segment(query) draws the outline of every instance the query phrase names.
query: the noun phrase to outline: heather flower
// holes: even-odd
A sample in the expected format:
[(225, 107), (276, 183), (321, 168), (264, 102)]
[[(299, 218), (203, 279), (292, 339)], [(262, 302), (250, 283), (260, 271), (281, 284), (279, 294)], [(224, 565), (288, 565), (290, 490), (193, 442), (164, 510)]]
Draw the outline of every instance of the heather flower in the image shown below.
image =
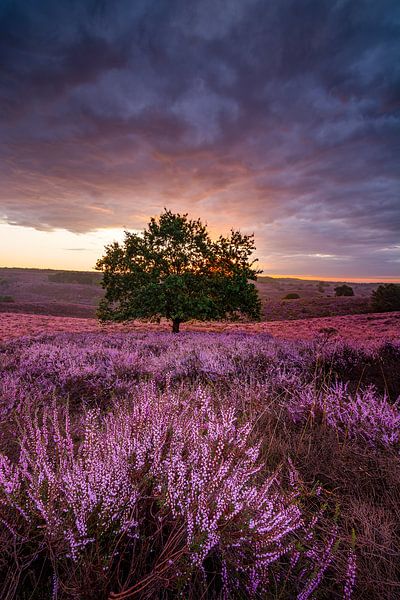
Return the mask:
[[(0, 511), (6, 561), (0, 564), (0, 574), (5, 573), (16, 549), (39, 563), (53, 562), (55, 576), (52, 595), (61, 595), (67, 577), (73, 573), (76, 598), (90, 573), (95, 573), (100, 586), (118, 588), (122, 572), (126, 586), (143, 586), (147, 596), (156, 598), (165, 585), (174, 591), (178, 581), (183, 593), (194, 593), (193, 582), (206, 590), (215, 577), (214, 597), (268, 597), (274, 587), (305, 600), (325, 585), (327, 571), (333, 572), (348, 599), (355, 585), (356, 558), (353, 550), (348, 557), (346, 579), (336, 573), (335, 556), (339, 525), (319, 508), (328, 494), (323, 485), (302, 481), (302, 468), (292, 447), (278, 469), (273, 446), (262, 429), (270, 421), (282, 437), (301, 430), (305, 426), (333, 431), (341, 443), (356, 444), (375, 452), (399, 447), (399, 405), (375, 388), (358, 386), (357, 392), (336, 377), (318, 380), (318, 369), (320, 364), (353, 365), (380, 352), (379, 348), (362, 349), (341, 344), (279, 342), (266, 336), (195, 334), (170, 335), (118, 333), (44, 336), (3, 345), (0, 355), (0, 424), (12, 442), (0, 438)], [(400, 347), (393, 344), (392, 352), (397, 356)]]
[(356, 576), (356, 556), (354, 550), (350, 549), (348, 557), (346, 577), (344, 589), (344, 600), (349, 600), (351, 599), (354, 588)]

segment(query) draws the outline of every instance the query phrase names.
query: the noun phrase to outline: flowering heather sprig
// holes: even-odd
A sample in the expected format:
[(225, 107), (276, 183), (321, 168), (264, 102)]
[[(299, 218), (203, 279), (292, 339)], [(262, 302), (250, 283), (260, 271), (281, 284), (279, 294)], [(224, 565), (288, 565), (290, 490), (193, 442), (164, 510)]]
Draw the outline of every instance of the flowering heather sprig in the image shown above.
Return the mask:
[(291, 393), (285, 398), (284, 407), (294, 422), (302, 422), (319, 417), (330, 427), (345, 437), (363, 442), (375, 447), (379, 445), (394, 448), (399, 447), (400, 441), (400, 416), (399, 403), (390, 404), (386, 397), (380, 397), (372, 387), (358, 391), (353, 394), (348, 391), (348, 383), (338, 382), (321, 392), (316, 391), (314, 387), (310, 384), (299, 387), (295, 393)]
[(334, 526), (329, 539), (324, 549), (322, 554), (316, 553), (316, 549), (314, 547), (307, 553), (310, 558), (312, 558), (317, 566), (308, 581), (303, 591), (298, 596), (298, 600), (307, 600), (319, 586), (325, 573), (333, 559), (333, 551), (334, 545), (337, 539), (338, 531), (337, 526)]
[(353, 395), (349, 393), (347, 383), (338, 382), (327, 392), (325, 399), (327, 423), (352, 438), (357, 439), (363, 438), (368, 444), (373, 445), (381, 444), (389, 447), (398, 446), (400, 439), (400, 413), (398, 403), (391, 405), (386, 397), (379, 397), (373, 388), (368, 388)]
[[(287, 548), (286, 537), (301, 526), (301, 514), (299, 508), (280, 493), (277, 480), (274, 475), (261, 486), (254, 486), (254, 477), (260, 470), (257, 447), (251, 446), (249, 442), (250, 428), (248, 424), (238, 427), (233, 409), (226, 409), (217, 414), (211, 409), (211, 400), (199, 392), (197, 398), (201, 400), (199, 408), (186, 415), (188, 425), (183, 428), (178, 423), (174, 423), (174, 434), (169, 453), (160, 467), (167, 481), (166, 496), (174, 516), (183, 516), (187, 524), (187, 544), (192, 547), (191, 558), (194, 564), (201, 565), (205, 558), (215, 546), (225, 553), (234, 546), (227, 544), (220, 531), (228, 529), (234, 538), (235, 555), (239, 556), (251, 547), (255, 564), (259, 568), (275, 561)], [(202, 543), (196, 544), (196, 538), (200, 538)]]
[[(262, 464), (259, 459), (259, 446), (251, 441), (250, 423), (239, 425), (233, 407), (216, 408), (212, 399), (202, 387), (198, 388), (188, 404), (181, 395), (168, 390), (161, 394), (151, 382), (142, 385), (130, 402), (115, 406), (113, 411), (103, 416), (98, 409), (88, 410), (81, 427), (81, 443), (74, 444), (69, 419), (65, 411), (54, 408), (44, 411), (42, 418), (26, 422), (18, 464), (14, 466), (5, 456), (1, 457), (0, 497), (2, 506), (23, 506), (26, 514), (25, 526), (37, 526), (59, 560), (83, 561), (87, 548), (104, 540), (104, 561), (111, 561), (118, 536), (136, 539), (149, 516), (140, 512), (142, 500), (140, 489), (146, 480), (153, 487), (144, 493), (160, 499), (160, 513), (185, 527), (185, 539), (175, 555), (188, 556), (192, 569), (204, 570), (204, 559), (216, 552), (225, 566), (222, 574), (226, 595), (238, 585), (238, 574), (250, 597), (269, 588), (270, 566), (277, 566), (284, 555), (290, 556), (294, 549), (293, 540), (306, 531), (298, 501), (295, 479), (291, 491), (284, 492), (276, 473), (260, 480)], [(308, 572), (319, 559), (317, 548), (311, 562), (307, 560)]]
[(5, 458), (1, 457), (3, 466), (0, 483), (3, 503), (7, 497), (9, 505), (16, 505), (16, 497), (27, 514), (27, 520), (39, 523), (49, 543), (54, 543), (55, 553), (77, 560), (80, 551), (96, 538), (111, 534), (117, 535), (125, 531), (133, 532), (137, 524), (133, 517), (139, 493), (129, 481), (130, 459), (123, 444), (118, 444), (119, 440), (100, 434), (98, 427), (99, 415), (92, 410), (87, 413), (84, 428), (84, 440), (75, 453), (68, 415), (64, 416), (61, 429), (61, 418), (57, 411), (44, 411), (41, 425), (37, 420), (25, 423), (25, 434), (21, 441), (19, 463), (14, 469), (9, 468)]
[(351, 600), (352, 594), (354, 589), (356, 577), (356, 556), (354, 550), (351, 548), (349, 552), (347, 564), (347, 570), (345, 583), (344, 590), (344, 600)]

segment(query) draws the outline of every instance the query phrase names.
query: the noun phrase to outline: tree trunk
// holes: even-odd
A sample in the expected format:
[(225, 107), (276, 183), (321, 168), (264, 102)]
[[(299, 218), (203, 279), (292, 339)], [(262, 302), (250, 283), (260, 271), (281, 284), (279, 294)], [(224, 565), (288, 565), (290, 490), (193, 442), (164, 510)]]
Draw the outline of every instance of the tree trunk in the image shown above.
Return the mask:
[(180, 320), (178, 319), (174, 319), (172, 323), (172, 331), (173, 333), (177, 333), (179, 332)]

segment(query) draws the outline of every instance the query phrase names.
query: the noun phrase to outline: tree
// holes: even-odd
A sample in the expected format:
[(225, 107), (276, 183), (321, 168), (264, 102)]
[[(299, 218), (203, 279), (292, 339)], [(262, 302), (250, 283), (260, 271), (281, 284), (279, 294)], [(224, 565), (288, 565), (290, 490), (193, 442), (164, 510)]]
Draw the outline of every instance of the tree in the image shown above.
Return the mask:
[(377, 289), (373, 291), (372, 295), (371, 300), (372, 309), (378, 312), (396, 311), (400, 309), (400, 285), (390, 283), (388, 284), (379, 285)]
[(349, 286), (345, 284), (343, 284), (343, 285), (335, 287), (334, 290), (335, 290), (335, 294), (337, 297), (340, 296), (354, 296), (354, 292), (352, 288)]
[(125, 238), (122, 245), (115, 242), (107, 246), (105, 255), (96, 262), (96, 269), (103, 272), (102, 286), (106, 291), (97, 313), (101, 320), (122, 321), (137, 318), (156, 318), (165, 317), (172, 321), (172, 332), (178, 332), (180, 323), (191, 319), (214, 320), (225, 318), (234, 318), (240, 313), (254, 319), (260, 319), (261, 305), (255, 285), (251, 283), (261, 271), (254, 269), (255, 260), (249, 260), (255, 248), (253, 235), (244, 235), (233, 229), (228, 237), (220, 236), (216, 241), (212, 241), (205, 226), (199, 220), (190, 220), (187, 214), (175, 214), (165, 209), (158, 219), (153, 218), (141, 235), (125, 231)]

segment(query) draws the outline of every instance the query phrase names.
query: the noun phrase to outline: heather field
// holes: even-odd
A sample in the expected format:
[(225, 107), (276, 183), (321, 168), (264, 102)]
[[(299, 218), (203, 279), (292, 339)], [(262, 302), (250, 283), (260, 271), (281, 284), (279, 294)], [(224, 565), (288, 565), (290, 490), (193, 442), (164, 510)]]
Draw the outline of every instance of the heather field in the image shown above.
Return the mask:
[[(100, 286), (100, 274), (95, 272), (80, 272), (34, 269), (0, 268), (0, 314), (6, 312), (84, 318), (93, 318), (98, 304), (104, 292)], [(351, 283), (355, 295), (351, 297), (336, 297), (334, 289), (341, 282), (323, 282), (290, 278), (259, 277), (256, 284), (262, 303), (262, 318), (268, 321), (275, 321), (339, 315), (362, 314), (370, 311), (369, 301), (372, 291), (379, 286), (373, 283)], [(296, 293), (300, 298), (293, 300), (284, 299), (289, 293)]]
[[(356, 341), (360, 343), (379, 344), (383, 341), (394, 341), (400, 338), (400, 311), (388, 313), (372, 313), (365, 315), (352, 315), (321, 317), (322, 318), (253, 322), (190, 322), (182, 324), (182, 331), (191, 331), (221, 333), (249, 333), (254, 334), (265, 333), (279, 339), (302, 340), (311, 340), (317, 337), (327, 337), (342, 340)], [(158, 331), (168, 332), (171, 328), (170, 323), (164, 319), (159, 323), (136, 321), (120, 324), (113, 323), (101, 324), (96, 319), (92, 319), (4, 312), (0, 314), (0, 341), (26, 336), (64, 332), (93, 332), (102, 333), (109, 332), (120, 333)]]
[[(394, 600), (400, 596), (400, 511), (399, 428), (400, 364), (399, 313), (295, 322), (232, 326), (224, 331), (193, 331), (177, 334), (112, 328), (101, 331), (89, 320), (28, 316), (41, 321), (27, 330), (27, 315), (4, 315), (0, 361), (0, 498), (1, 542), (0, 575), (3, 600), (128, 598), (247, 599), (365, 598)], [(58, 327), (71, 328), (74, 322), (77, 331), (55, 333)], [(277, 327), (276, 331), (259, 329), (265, 325)]]

